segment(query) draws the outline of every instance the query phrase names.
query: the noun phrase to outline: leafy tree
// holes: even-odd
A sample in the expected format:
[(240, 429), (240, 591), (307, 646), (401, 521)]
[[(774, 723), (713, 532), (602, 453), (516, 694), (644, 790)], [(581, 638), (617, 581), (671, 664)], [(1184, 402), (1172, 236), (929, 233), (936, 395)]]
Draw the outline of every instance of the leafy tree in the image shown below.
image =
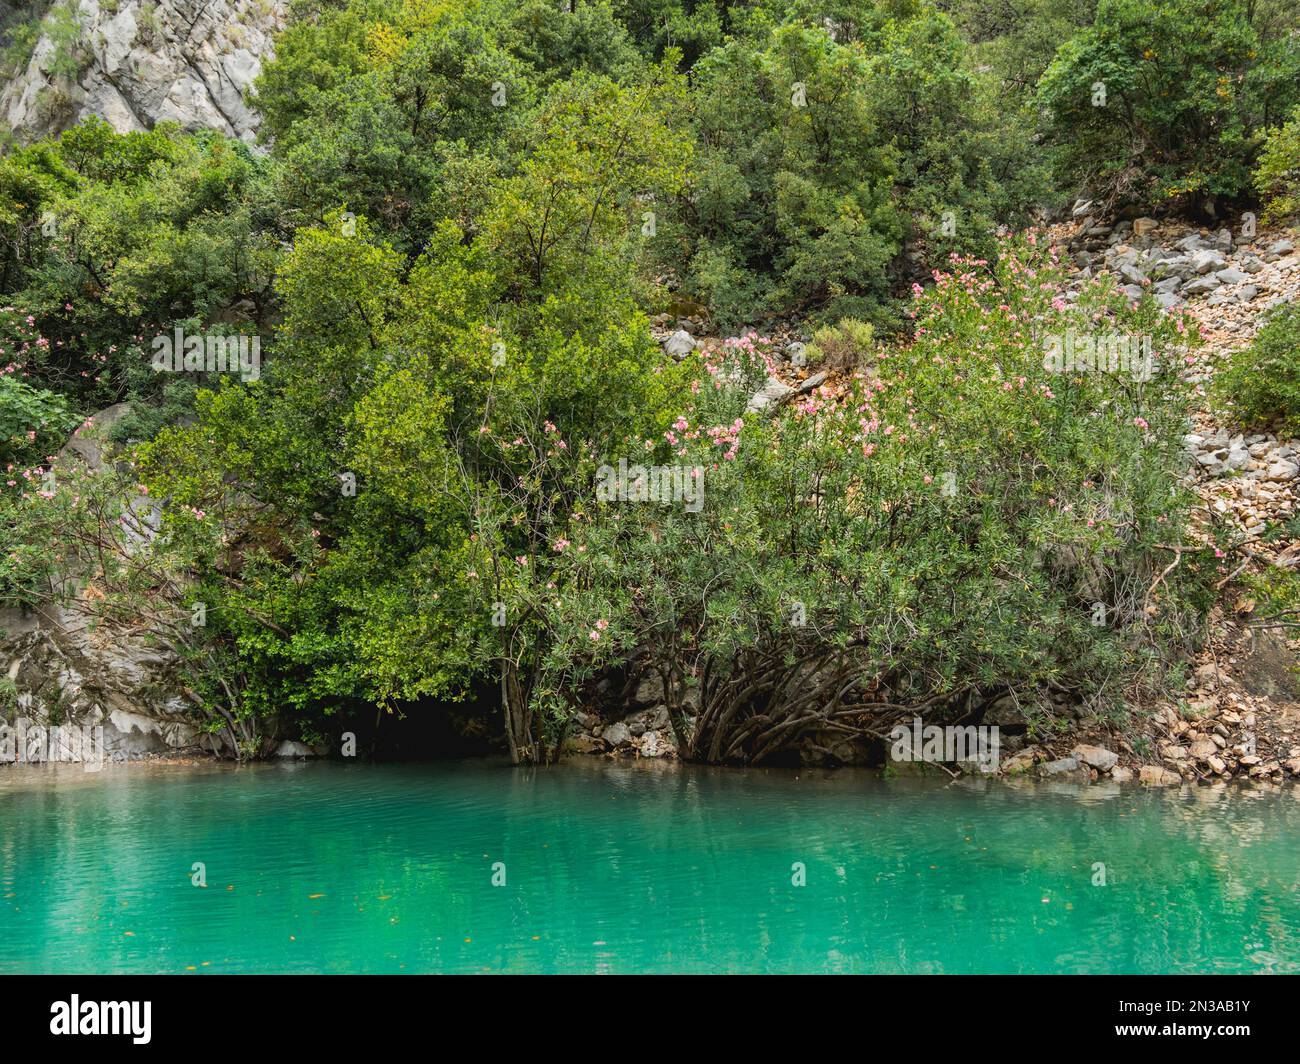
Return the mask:
[(1295, 18), (1279, 23), (1261, 17), (1272, 9), (1262, 7), (1258, 26), (1246, 4), (1237, 0), (1209, 3), (1200, 0), (1101, 0), (1093, 26), (1064, 44), (1040, 83), (1039, 98), (1049, 114), (1062, 170), (1069, 179), (1112, 201), (1183, 201), (1214, 211), (1216, 202), (1245, 192), (1264, 129), (1276, 122), (1300, 101), (1300, 58), (1290, 41)]
[(260, 197), (267, 165), (241, 144), (213, 134), (184, 136), (174, 125), (120, 136), (102, 121), (90, 119), (51, 141), (17, 151), (0, 161), (0, 225), (5, 231), (8, 253), (3, 261), (7, 297), (48, 341), (27, 351), (26, 368), (42, 383), (65, 390), (86, 405), (106, 405), (130, 394), (153, 397), (161, 385), (155, 376), (141, 373), (150, 339), (185, 320), (201, 327), (225, 315), (263, 322), (271, 311), (271, 278), (280, 250), (274, 210)]
[(1023, 130), (1001, 137), (995, 134), (997, 110), (968, 65), (965, 47), (949, 21), (928, 7), (913, 7), (900, 17), (850, 20), (842, 39), (825, 28), (790, 21), (759, 38), (731, 40), (699, 60), (692, 71), (692, 112), (698, 156), (694, 180), (670, 237), (682, 258), (684, 286), (712, 309), (720, 325), (728, 328), (775, 313), (882, 318), (900, 272), (896, 261), (907, 239), (930, 244), (937, 258), (953, 249), (988, 250), (995, 221), (1014, 217), (1030, 203), (1039, 186)]
[[(572, 516), (574, 456), (607, 453), (629, 432), (650, 433), (662, 422), (675, 371), (665, 371), (620, 263), (628, 237), (628, 207), (641, 189), (681, 171), (652, 97), (674, 81), (668, 70), (663, 84), (624, 90), (600, 78), (580, 77), (555, 87), (547, 98), (553, 120), (524, 170), (492, 192), (496, 208), (476, 238), (445, 220), (411, 268), (364, 218), (332, 213), (322, 225), (300, 230), (275, 282), (282, 309), (275, 359), (259, 383), (201, 394), (196, 424), (163, 432), (146, 451), (145, 468), (156, 489), (192, 513), (222, 514), (221, 525), (247, 530), (236, 559), (217, 568), (238, 573), (208, 590), (224, 623), (212, 633), (234, 646), (245, 686), (244, 703), (265, 714), (289, 706), (314, 720), (376, 704), (396, 710), (422, 700), (464, 698), (495, 673), (506, 694), (506, 736), (520, 761), (553, 757), (558, 740), (531, 707), (532, 678), (547, 641), (536, 623), (537, 571), (511, 559), (539, 557)], [(554, 225), (538, 272), (526, 236), (549, 204)], [(493, 624), (500, 603), (508, 623)]]

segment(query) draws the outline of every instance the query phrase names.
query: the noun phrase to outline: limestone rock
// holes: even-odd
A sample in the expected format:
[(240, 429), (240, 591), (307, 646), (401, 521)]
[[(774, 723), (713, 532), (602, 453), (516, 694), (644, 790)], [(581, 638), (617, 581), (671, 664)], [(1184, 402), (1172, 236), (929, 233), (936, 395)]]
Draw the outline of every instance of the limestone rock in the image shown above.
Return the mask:
[(587, 754), (604, 752), (605, 746), (601, 739), (588, 734), (580, 734), (568, 738), (567, 743), (568, 748), (573, 752), (579, 754)]
[(1149, 785), (1158, 786), (1167, 786), (1181, 783), (1181, 775), (1161, 766), (1145, 765), (1139, 770), (1139, 782)]
[(679, 362), (693, 352), (697, 345), (697, 341), (685, 330), (679, 329), (664, 341), (663, 348), (665, 352)]
[[(78, 12), (79, 37), (58, 46), (49, 34), (41, 35), (24, 70), (0, 91), (0, 114), (20, 141), (29, 141), (64, 130), (92, 114), (104, 119), (120, 132), (148, 129), (167, 119), (189, 130), (211, 128), (253, 144), (260, 119), (244, 98), (272, 50), (272, 36), (284, 26), (289, 0), (119, 0), (115, 5), (97, 0), (80, 0)], [(79, 69), (75, 76), (57, 73), (70, 55)]]
[(638, 684), (634, 696), (634, 700), (637, 705), (653, 705), (664, 701), (664, 686), (662, 678), (657, 672), (652, 672), (645, 675)]
[(653, 758), (667, 756), (675, 752), (675, 748), (657, 731), (650, 730), (646, 732), (639, 740), (636, 745), (641, 756)]
[(1001, 768), (1003, 773), (1009, 776), (1020, 775), (1030, 771), (1034, 765), (1036, 756), (1039, 752), (1037, 747), (1030, 746), (1003, 761)]
[(1076, 757), (1071, 756), (1040, 764), (1037, 771), (1040, 776), (1059, 780), (1085, 782), (1090, 780), (1091, 774), (1086, 766), (1082, 765)]
[(761, 388), (751, 397), (747, 406), (747, 411), (752, 412), (760, 411), (775, 403), (779, 403), (788, 397), (794, 392), (793, 388), (774, 377), (769, 377)]
[(797, 389), (799, 394), (805, 394), (813, 391), (825, 382), (828, 376), (827, 371), (819, 371), (801, 382)]
[(1191, 258), (1191, 265), (1194, 272), (1200, 275), (1204, 275), (1226, 269), (1227, 263), (1222, 253), (1214, 250), (1199, 250), (1192, 253)]
[(1083, 763), (1102, 772), (1108, 771), (1116, 765), (1119, 759), (1117, 754), (1103, 747), (1081, 744), (1075, 747), (1071, 755)]
[(311, 758), (319, 755), (312, 747), (300, 742), (287, 740), (278, 744), (274, 751), (273, 757), (280, 759), (290, 759)]

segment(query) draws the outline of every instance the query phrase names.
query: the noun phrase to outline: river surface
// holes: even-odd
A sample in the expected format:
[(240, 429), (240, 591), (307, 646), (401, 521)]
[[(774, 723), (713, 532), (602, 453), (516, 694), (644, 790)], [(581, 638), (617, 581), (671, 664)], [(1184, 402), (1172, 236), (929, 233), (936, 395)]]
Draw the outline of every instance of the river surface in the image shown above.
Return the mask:
[(0, 767), (0, 972), (116, 973), (349, 972), (840, 972), (879, 973), (1300, 972), (1300, 789), (1083, 787), (886, 780), (864, 771), (731, 770), (581, 760), (546, 770), (517, 770), (490, 761), (410, 765), (108, 766), (94, 774), (72, 765)]

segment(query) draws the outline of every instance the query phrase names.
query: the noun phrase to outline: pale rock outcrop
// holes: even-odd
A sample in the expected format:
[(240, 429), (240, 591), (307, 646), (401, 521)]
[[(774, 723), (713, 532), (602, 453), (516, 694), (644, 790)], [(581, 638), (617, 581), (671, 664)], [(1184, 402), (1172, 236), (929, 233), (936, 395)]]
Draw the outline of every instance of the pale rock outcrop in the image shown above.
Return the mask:
[(68, 56), (59, 54), (51, 35), (41, 35), (24, 70), (0, 91), (0, 116), (21, 142), (58, 132), (93, 114), (103, 118), (120, 132), (153, 128), (159, 121), (175, 121), (188, 130), (212, 128), (252, 144), (260, 119), (244, 97), (272, 50), (273, 36), (284, 26), (288, 4), (284, 0), (120, 0), (78, 0), (77, 18), (82, 32), (70, 50), (78, 71), (75, 76), (54, 72), (65, 67)]
[[(0, 674), (6, 682), (0, 690), (0, 727), (16, 727), (21, 719), (34, 727), (72, 726), (103, 729), (103, 755), (113, 761), (211, 748), (211, 742), (195, 725), (194, 711), (186, 698), (177, 657), (143, 626), (93, 623), (94, 610), (85, 608), (97, 593), (92, 583), (73, 573), (62, 575), (70, 595), (45, 602), (35, 610), (0, 608)], [(60, 462), (100, 471), (111, 460), (107, 438), (114, 425), (130, 411), (125, 403), (101, 411), (74, 435), (60, 452)], [(145, 550), (158, 520), (154, 504), (142, 495), (129, 500), (131, 518), (124, 518), (128, 550)]]

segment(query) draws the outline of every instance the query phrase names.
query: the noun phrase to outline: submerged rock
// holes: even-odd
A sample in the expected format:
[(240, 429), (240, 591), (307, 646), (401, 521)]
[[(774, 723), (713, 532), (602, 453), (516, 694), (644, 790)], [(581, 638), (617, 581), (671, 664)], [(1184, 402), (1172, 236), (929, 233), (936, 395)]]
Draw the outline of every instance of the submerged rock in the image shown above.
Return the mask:
[(1139, 782), (1149, 785), (1158, 786), (1164, 786), (1180, 784), (1183, 778), (1177, 773), (1160, 766), (1150, 765), (1143, 765), (1139, 772)]

